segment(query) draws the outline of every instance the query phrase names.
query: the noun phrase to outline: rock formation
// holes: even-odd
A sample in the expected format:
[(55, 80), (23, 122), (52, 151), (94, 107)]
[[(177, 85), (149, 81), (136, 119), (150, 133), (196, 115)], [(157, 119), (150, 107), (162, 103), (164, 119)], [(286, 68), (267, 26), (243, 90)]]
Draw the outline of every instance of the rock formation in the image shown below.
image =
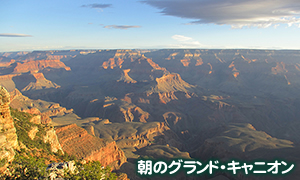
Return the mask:
[[(11, 102), (10, 106), (21, 111), (26, 112), (31, 114), (40, 115), (40, 120), (42, 124), (48, 124), (52, 122), (51, 118), (49, 117), (56, 116), (62, 116), (64, 115), (73, 113), (73, 109), (68, 109), (68, 111), (65, 107), (61, 107), (60, 104), (56, 103), (48, 102), (41, 100), (33, 100), (24, 95), (17, 89), (13, 90), (15, 91), (10, 92), (11, 96)], [(32, 121), (36, 121), (38, 117), (36, 115)]]
[(72, 70), (64, 64), (64, 63), (59, 60), (37, 60), (35, 61), (30, 61), (22, 63), (17, 63), (17, 65), (14, 69), (14, 73), (20, 73), (33, 72), (41, 70), (45, 68), (63, 68), (68, 71)]
[(11, 116), (9, 106), (10, 100), (10, 96), (6, 89), (0, 86), (0, 158), (1, 162), (9, 162), (13, 160), (15, 154), (14, 149), (18, 149), (19, 147), (16, 131), (13, 120)]
[(51, 88), (59, 88), (60, 86), (55, 83), (52, 82), (48, 80), (44, 77), (43, 73), (35, 73), (31, 74), (33, 77), (34, 78), (32, 82), (31, 82), (26, 86), (22, 89), (21, 90), (22, 92), (26, 91), (35, 90)]
[(71, 124), (63, 127), (57, 127), (56, 131), (59, 141), (62, 146), (63, 150), (70, 155), (74, 155), (78, 158), (82, 158), (86, 160), (95, 160), (99, 161), (104, 166), (110, 165), (114, 169), (119, 169), (122, 164), (126, 162), (126, 158), (123, 151), (116, 145), (115, 141), (108, 141), (91, 135), (83, 128), (79, 127), (75, 124)]
[[(202, 146), (193, 153), (194, 157), (204, 159), (208, 158), (217, 157), (222, 160), (226, 160), (234, 158), (246, 160), (251, 160), (251, 158), (256, 157), (257, 153), (254, 157), (255, 151), (262, 149), (265, 151), (277, 149), (284, 149), (293, 148), (294, 146), (293, 142), (287, 140), (279, 139), (272, 137), (266, 133), (262, 131), (257, 131), (251, 124), (243, 123), (234, 123), (226, 126), (219, 130), (218, 134), (211, 138), (206, 139)], [(249, 153), (253, 153), (250, 156)]]
[[(145, 151), (152, 147), (157, 149), (159, 144), (163, 150), (167, 144), (171, 147), (175, 147), (180, 151), (186, 151), (195, 156), (214, 154), (222, 158), (224, 154), (244, 157), (245, 154), (257, 152), (261, 153), (263, 148), (280, 152), (284, 149), (295, 149), (289, 143), (275, 142), (275, 138), (288, 140), (296, 144), (300, 142), (299, 124), (300, 92), (300, 68), (299, 57), (300, 51), (242, 50), (167, 49), (161, 50), (114, 50), (42, 51), (18, 55), (0, 53), (0, 83), (11, 91), (17, 88), (30, 98), (19, 96), (16, 91), (11, 106), (33, 114), (39, 114), (43, 124), (43, 117), (52, 117), (55, 125), (75, 123), (84, 126), (91, 135), (77, 129), (73, 134), (74, 144), (80, 144), (81, 140), (78, 133), (83, 135), (82, 142), (96, 144), (104, 145), (93, 138), (99, 137), (115, 141), (118, 146), (122, 148), (130, 160), (137, 158), (136, 150), (144, 148)], [(222, 128), (231, 123), (250, 123), (260, 131), (239, 127), (247, 136), (236, 137), (225, 133)], [(101, 152), (96, 148), (92, 150), (78, 147), (79, 157), (90, 157), (97, 159), (91, 152)], [(83, 120), (91, 117), (98, 117), (97, 121)], [(31, 121), (38, 124), (41, 120), (37, 117)], [(112, 123), (102, 123), (106, 119)], [(265, 135), (259, 131), (268, 133), (270, 137)], [(60, 107), (56, 102), (67, 108)], [(67, 111), (74, 108), (74, 112)], [(69, 145), (66, 140), (64, 144)]]
[(61, 145), (58, 140), (58, 138), (56, 132), (54, 128), (51, 128), (46, 131), (46, 135), (44, 137), (44, 143), (49, 143), (51, 147), (51, 151), (54, 152), (58, 152), (60, 150), (63, 154), (64, 152), (62, 148)]
[(74, 161), (69, 161), (67, 162), (53, 163), (49, 164), (46, 170), (50, 173), (49, 174), (47, 178), (54, 179), (63, 179), (65, 171), (72, 173), (74, 173), (76, 169), (76, 166)]
[[(177, 149), (182, 149), (182, 145), (176, 134), (167, 126), (163, 122), (159, 123), (159, 122), (142, 123), (138, 122), (134, 122), (128, 123), (129, 122), (117, 123), (108, 123), (104, 120), (94, 125), (94, 134), (99, 137), (110, 140), (114, 140), (120, 148), (141, 148), (153, 144), (153, 143), (158, 144), (168, 144), (172, 146), (179, 148)], [(89, 126), (85, 128), (90, 130)]]
[[(20, 149), (19, 144), (18, 137), (16, 129), (13, 118), (12, 118), (10, 109), (9, 105), (12, 97), (14, 99), (17, 93), (13, 93), (11, 98), (9, 94), (4, 87), (0, 87), (0, 141), (0, 158), (1, 162), (11, 162), (14, 158), (15, 150)], [(63, 153), (62, 149), (59, 143), (54, 129), (50, 126), (40, 126), (42, 119), (41, 115), (37, 115), (28, 120), (30, 123), (34, 123), (36, 125), (32, 125), (30, 129), (27, 133), (29, 138), (34, 141), (36, 137), (38, 132), (43, 128), (46, 134), (42, 137), (44, 143), (49, 143), (51, 147), (51, 152), (58, 152), (59, 149)], [(22, 148), (28, 149), (23, 143)], [(3, 163), (0, 165), (4, 165)]]
[(193, 86), (182, 80), (181, 76), (178, 74), (167, 74), (169, 75), (165, 75), (159, 78), (156, 78), (157, 86), (157, 90), (160, 92), (166, 92), (179, 91), (188, 92)]

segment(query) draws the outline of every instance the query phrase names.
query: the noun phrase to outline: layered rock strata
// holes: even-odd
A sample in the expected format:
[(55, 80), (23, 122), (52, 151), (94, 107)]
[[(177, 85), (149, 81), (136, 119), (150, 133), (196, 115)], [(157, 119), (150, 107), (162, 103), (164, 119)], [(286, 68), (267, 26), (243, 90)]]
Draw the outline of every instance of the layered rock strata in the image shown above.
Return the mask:
[(16, 132), (16, 128), (15, 128), (13, 120), (11, 116), (9, 107), (10, 101), (10, 96), (6, 89), (4, 87), (0, 86), (0, 160), (3, 162), (11, 162), (14, 158), (15, 153), (14, 150), (19, 148), (18, 140)]
[(122, 164), (126, 162), (126, 158), (123, 151), (116, 145), (115, 141), (108, 141), (91, 135), (83, 128), (79, 127), (75, 124), (71, 124), (66, 126), (57, 128), (56, 131), (59, 141), (64, 151), (70, 155), (74, 155), (78, 158), (82, 158), (89, 161), (94, 160), (100, 161), (103, 166), (109, 165), (113, 169), (119, 169)]

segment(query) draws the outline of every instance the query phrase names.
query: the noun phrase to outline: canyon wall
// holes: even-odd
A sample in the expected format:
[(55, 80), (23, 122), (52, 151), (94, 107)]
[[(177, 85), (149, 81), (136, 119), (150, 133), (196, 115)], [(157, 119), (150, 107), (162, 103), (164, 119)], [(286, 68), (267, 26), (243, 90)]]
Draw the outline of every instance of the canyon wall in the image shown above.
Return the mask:
[(123, 151), (117, 146), (115, 141), (108, 141), (91, 135), (84, 129), (80, 127), (75, 124), (71, 124), (63, 127), (57, 127), (56, 131), (59, 141), (62, 146), (63, 150), (70, 155), (74, 155), (78, 158), (82, 158), (89, 161), (94, 160), (100, 161), (103, 166), (109, 165), (112, 169), (119, 169), (122, 164), (126, 162), (126, 158)]
[(11, 116), (9, 106), (10, 100), (10, 96), (6, 89), (0, 86), (0, 159), (3, 161), (7, 162), (11, 162), (13, 159), (15, 154), (14, 149), (18, 149), (19, 147), (18, 140), (16, 132), (16, 129), (14, 125), (13, 119)]

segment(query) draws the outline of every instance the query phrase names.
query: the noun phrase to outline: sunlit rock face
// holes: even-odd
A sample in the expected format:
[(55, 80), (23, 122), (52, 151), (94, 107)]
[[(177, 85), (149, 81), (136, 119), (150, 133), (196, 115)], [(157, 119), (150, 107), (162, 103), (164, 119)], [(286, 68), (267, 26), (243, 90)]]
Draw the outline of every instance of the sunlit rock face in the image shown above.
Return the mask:
[(84, 129), (80, 127), (75, 124), (71, 124), (66, 126), (57, 128), (56, 131), (58, 138), (63, 150), (70, 155), (74, 155), (79, 158), (82, 158), (89, 161), (95, 160), (99, 161), (104, 166), (110, 165), (114, 169), (119, 169), (122, 164), (126, 162), (126, 158), (123, 151), (117, 146), (115, 141), (108, 141), (91, 135)]
[(0, 159), (4, 160), (8, 162), (12, 161), (14, 157), (15, 154), (14, 149), (18, 149), (19, 148), (17, 135), (13, 120), (11, 116), (9, 107), (10, 101), (10, 96), (6, 89), (0, 86)]

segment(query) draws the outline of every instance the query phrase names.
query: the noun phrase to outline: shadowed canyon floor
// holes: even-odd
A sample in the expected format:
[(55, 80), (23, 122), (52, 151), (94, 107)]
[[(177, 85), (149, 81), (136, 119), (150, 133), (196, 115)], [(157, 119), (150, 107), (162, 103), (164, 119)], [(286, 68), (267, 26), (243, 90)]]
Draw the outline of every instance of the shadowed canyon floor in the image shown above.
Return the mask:
[[(139, 179), (135, 172), (136, 160), (140, 158), (170, 159), (181, 157), (186, 159), (195, 158), (206, 160), (213, 158), (226, 161), (233, 158), (251, 161), (255, 159), (272, 158), (286, 159), (299, 164), (300, 122), (300, 51), (244, 50), (228, 50), (167, 49), (163, 50), (85, 50), (63, 51), (37, 51), (26, 53), (0, 54), (0, 85), (5, 87), (11, 94), (11, 107), (30, 113), (40, 115), (42, 123), (50, 123), (57, 127), (58, 135), (62, 148), (67, 147), (70, 153), (88, 157), (95, 157), (102, 152), (101, 148), (109, 145), (116, 148), (119, 155), (117, 164), (121, 166), (119, 171), (126, 172), (131, 179)], [(209, 177), (190, 177), (179, 174), (177, 179), (187, 178), (206, 179), (212, 178), (237, 179), (271, 179), (275, 177), (233, 175), (225, 173)], [(65, 142), (64, 130), (72, 135), (72, 143), (83, 142), (88, 147), (95, 148), (95, 152), (76, 147)], [(299, 167), (288, 177), (277, 177), (292, 179), (300, 174)]]

